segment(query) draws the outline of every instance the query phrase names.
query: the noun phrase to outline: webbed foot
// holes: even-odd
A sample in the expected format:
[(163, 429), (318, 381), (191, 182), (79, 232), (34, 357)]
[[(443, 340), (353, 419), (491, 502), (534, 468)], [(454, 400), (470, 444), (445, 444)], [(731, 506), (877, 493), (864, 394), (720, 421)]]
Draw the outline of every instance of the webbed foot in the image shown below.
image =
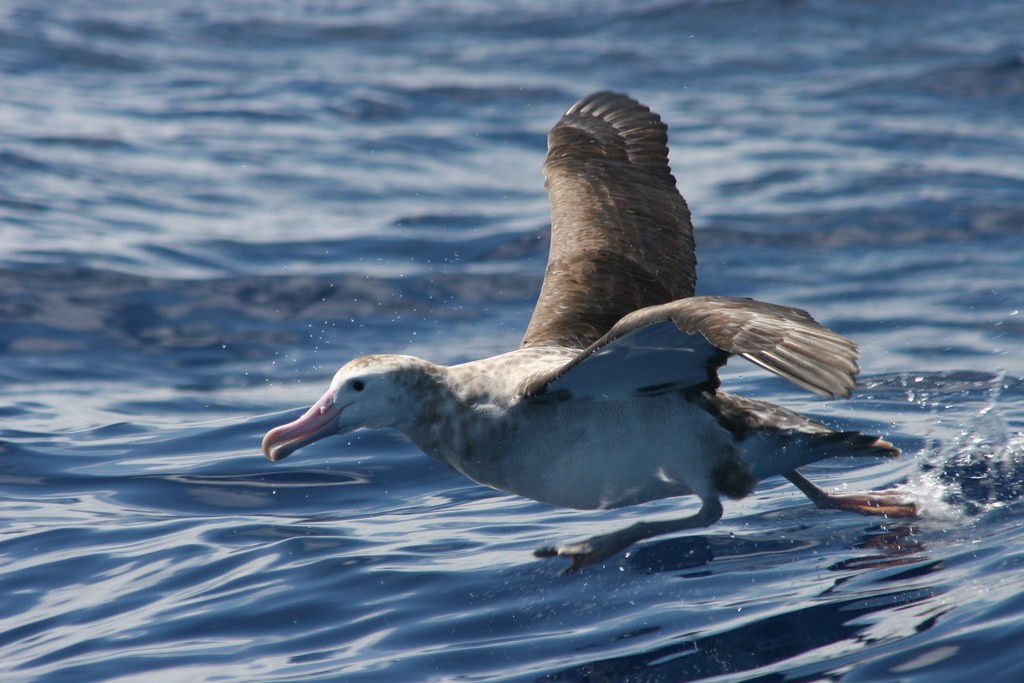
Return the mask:
[(853, 493), (832, 493), (820, 488), (794, 470), (783, 475), (804, 493), (819, 509), (836, 509), (854, 512), (865, 515), (878, 515), (897, 518), (913, 517), (918, 515), (918, 506), (907, 494), (894, 489)]
[(864, 515), (879, 515), (887, 517), (902, 518), (917, 516), (919, 511), (916, 503), (898, 490), (884, 490), (859, 493), (831, 493), (815, 503), (818, 507), (845, 510)]
[(616, 554), (633, 543), (632, 539), (624, 544), (600, 543), (601, 535), (585, 541), (544, 547), (534, 551), (534, 556), (538, 558), (544, 558), (565, 557), (571, 559), (571, 564), (562, 571), (563, 576), (574, 573), (586, 566), (598, 563)]

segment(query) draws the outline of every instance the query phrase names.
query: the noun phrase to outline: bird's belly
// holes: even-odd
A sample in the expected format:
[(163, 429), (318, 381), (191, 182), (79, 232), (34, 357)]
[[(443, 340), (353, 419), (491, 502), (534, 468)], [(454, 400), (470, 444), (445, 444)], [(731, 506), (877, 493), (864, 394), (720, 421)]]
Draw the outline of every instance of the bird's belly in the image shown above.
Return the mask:
[(717, 454), (725, 447), (725, 433), (706, 412), (675, 395), (613, 402), (590, 402), (581, 405), (525, 406), (519, 414), (508, 415), (507, 425), (473, 461), (462, 462), (458, 469), (482, 484), (556, 506), (580, 509), (602, 509), (619, 507), (667, 497), (699, 493), (708, 489), (709, 473)]
[(691, 490), (682, 483), (660, 476), (657, 468), (644, 468), (625, 473), (618, 468), (605, 468), (581, 465), (581, 461), (552, 463), (548, 459), (549, 470), (542, 479), (525, 482), (511, 477), (503, 488), (519, 495), (555, 506), (577, 509), (608, 509), (622, 507), (658, 499), (691, 494)]

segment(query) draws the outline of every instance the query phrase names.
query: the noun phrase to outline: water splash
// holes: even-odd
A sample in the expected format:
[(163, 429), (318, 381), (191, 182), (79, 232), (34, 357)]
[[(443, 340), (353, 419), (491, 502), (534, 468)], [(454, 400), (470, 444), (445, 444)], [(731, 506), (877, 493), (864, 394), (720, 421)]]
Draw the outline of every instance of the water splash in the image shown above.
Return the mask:
[[(1024, 434), (1014, 431), (1001, 409), (1002, 392), (1009, 386), (1005, 372), (1000, 371), (986, 381), (984, 403), (963, 421), (963, 425), (951, 438), (936, 441), (924, 456), (920, 474), (907, 483), (906, 487), (918, 500), (929, 517), (958, 520), (965, 516), (976, 518), (1016, 504), (1024, 498)], [(926, 390), (921, 393), (932, 397), (920, 400), (942, 400), (935, 393), (935, 383), (931, 383), (931, 392)]]

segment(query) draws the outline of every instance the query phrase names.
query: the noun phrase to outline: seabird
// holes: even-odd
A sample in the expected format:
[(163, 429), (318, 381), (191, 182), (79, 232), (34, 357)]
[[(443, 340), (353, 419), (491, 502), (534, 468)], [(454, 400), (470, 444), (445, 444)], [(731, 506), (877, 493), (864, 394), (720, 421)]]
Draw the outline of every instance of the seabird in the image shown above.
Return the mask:
[(321, 438), (362, 428), (396, 428), (420, 449), (478, 483), (555, 506), (579, 509), (610, 509), (675, 496), (697, 495), (703, 505), (696, 514), (673, 520), (644, 522), (578, 542), (541, 548), (535, 556), (570, 558), (569, 572), (606, 559), (644, 538), (711, 525), (722, 516), (721, 496), (736, 499), (749, 495), (760, 480), (782, 474), (820, 507), (894, 517), (915, 516), (917, 507), (894, 491), (841, 494), (826, 492), (797, 472), (797, 468), (833, 456), (897, 457), (899, 450), (883, 438), (830, 428), (783, 407), (721, 391), (717, 370), (736, 355), (823, 397), (849, 397), (856, 383), (858, 346), (817, 322), (804, 310), (742, 298), (694, 295), (696, 264), (691, 216), (668, 165), (667, 128), (656, 113), (622, 93), (598, 92), (575, 103), (550, 131), (544, 171), (552, 209), (550, 253), (540, 295), (518, 350), (449, 367), (407, 355), (372, 355), (354, 359), (339, 369), (328, 390), (301, 418), (267, 432), (262, 444), (265, 455), (274, 462)]

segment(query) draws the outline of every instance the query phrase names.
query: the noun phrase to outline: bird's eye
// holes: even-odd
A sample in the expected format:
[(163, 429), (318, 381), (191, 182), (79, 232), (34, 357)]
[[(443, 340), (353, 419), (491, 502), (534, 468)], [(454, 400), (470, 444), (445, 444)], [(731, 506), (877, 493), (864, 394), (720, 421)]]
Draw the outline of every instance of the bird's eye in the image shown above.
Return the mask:
[(365, 383), (360, 380), (354, 380), (351, 385), (351, 387), (354, 391), (361, 392), (365, 387)]

